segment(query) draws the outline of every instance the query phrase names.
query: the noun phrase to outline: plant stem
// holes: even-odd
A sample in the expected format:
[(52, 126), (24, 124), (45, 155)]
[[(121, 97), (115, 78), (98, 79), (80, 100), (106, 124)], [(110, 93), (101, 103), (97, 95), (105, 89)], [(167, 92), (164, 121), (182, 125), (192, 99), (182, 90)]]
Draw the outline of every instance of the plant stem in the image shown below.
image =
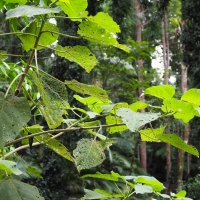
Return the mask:
[(35, 37), (37, 37), (37, 35), (29, 33), (17, 32), (13, 32), (11, 33), (6, 33), (0, 34), (0, 36), (14, 35), (27, 35)]
[(66, 37), (74, 39), (80, 39), (82, 38), (78, 36), (74, 36), (61, 33), (58, 32), (45, 30), (46, 31), (42, 31), (42, 33), (48, 32), (52, 34), (60, 35)]

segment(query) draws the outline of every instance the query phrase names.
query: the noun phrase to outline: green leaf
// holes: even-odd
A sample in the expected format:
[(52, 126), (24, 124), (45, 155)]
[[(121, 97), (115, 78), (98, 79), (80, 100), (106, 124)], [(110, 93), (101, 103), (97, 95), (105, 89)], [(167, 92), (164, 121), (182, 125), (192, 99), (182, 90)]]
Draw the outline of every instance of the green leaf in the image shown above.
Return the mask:
[(129, 104), (129, 108), (133, 111), (138, 112), (136, 111), (140, 110), (144, 109), (148, 107), (148, 104), (144, 102), (140, 101), (133, 103), (130, 105)]
[(23, 174), (22, 173), (16, 166), (18, 164), (12, 161), (6, 160), (0, 160), (0, 170), (3, 170), (9, 173), (17, 175)]
[(169, 99), (173, 97), (175, 93), (175, 90), (173, 86), (169, 85), (162, 85), (158, 86), (153, 86), (149, 88), (148, 87), (145, 91), (145, 95), (146, 94), (157, 97), (163, 99), (169, 98)]
[(174, 195), (177, 197), (185, 197), (186, 195), (186, 191), (184, 190), (180, 191)]
[(83, 21), (79, 26), (78, 34), (82, 36), (83, 37), (88, 40), (99, 44), (104, 45), (114, 46), (125, 51), (129, 53), (130, 52), (129, 48), (125, 45), (119, 44), (116, 39), (114, 34), (110, 32), (108, 32), (104, 29), (99, 26), (95, 23), (90, 21)]
[[(120, 125), (122, 126), (115, 126), (109, 127), (108, 126), (107, 131), (111, 134), (118, 132), (121, 132), (128, 129), (129, 128), (125, 125)], [(106, 124), (109, 124), (107, 125), (112, 124), (123, 123), (121, 118), (120, 118), (113, 116), (106, 116)]]
[(190, 103), (195, 104), (200, 106), (200, 89), (192, 88), (194, 89), (191, 89), (187, 91), (182, 95), (181, 100), (186, 101)]
[(30, 185), (17, 180), (11, 177), (5, 179), (1, 182), (0, 183), (0, 195), (2, 200), (4, 199), (9, 200), (20, 200), (24, 199), (31, 200), (44, 200), (44, 198), (40, 196), (38, 189), (34, 186), (32, 186)]
[(168, 143), (175, 147), (180, 149), (191, 154), (196, 156), (199, 157), (199, 153), (197, 149), (194, 146), (186, 144), (182, 139), (175, 134), (163, 134), (159, 136), (160, 140), (166, 143)]
[(105, 159), (106, 158), (102, 147), (100, 143), (97, 141), (89, 139), (83, 138), (78, 143), (76, 148), (73, 152), (73, 153), (78, 171), (80, 171), (83, 169), (89, 169), (96, 166), (101, 164)]
[(142, 113), (134, 112), (128, 108), (120, 108), (117, 113), (118, 116), (122, 118), (122, 121), (126, 124), (129, 129), (130, 130), (134, 132), (136, 131), (142, 126), (146, 124), (159, 118), (160, 114), (161, 113)]
[(32, 175), (41, 179), (43, 179), (43, 177), (41, 175), (41, 170), (38, 170), (37, 168), (30, 166), (29, 165), (26, 169), (26, 172), (31, 175)]
[(95, 66), (97, 64), (97, 60), (95, 56), (87, 47), (78, 45), (73, 47), (69, 46), (63, 47), (59, 45), (57, 47), (56, 45), (55, 51), (58, 55), (67, 59), (71, 61), (71, 62), (75, 62), (77, 63), (89, 73)]
[(26, 4), (27, 2), (27, 0), (4, 0), (6, 4), (9, 3), (16, 3), (20, 5)]
[(95, 23), (99, 26), (104, 29), (109, 33), (110, 32), (114, 33), (118, 33), (122, 32), (120, 30), (119, 24), (118, 26), (117, 23), (113, 21), (113, 20), (107, 13), (99, 12), (95, 15), (97, 16), (91, 16), (87, 17), (88, 21), (89, 19), (90, 21)]
[(167, 112), (173, 112), (175, 113), (174, 116), (176, 119), (180, 119), (185, 123), (189, 122), (190, 120), (194, 118), (194, 117), (197, 113), (197, 112), (194, 105), (183, 101), (173, 98), (171, 99), (165, 99), (163, 102), (162, 111)]
[(54, 151), (55, 152), (59, 155), (68, 160), (74, 162), (74, 160), (67, 148), (57, 140), (55, 139), (49, 138), (51, 139), (44, 139), (43, 141), (47, 147)]
[(134, 189), (135, 189), (135, 193), (138, 194), (153, 193), (153, 191), (152, 187), (148, 186), (149, 185), (135, 184)]
[(45, 7), (45, 8), (33, 6), (25, 5), (21, 6), (19, 6), (15, 8), (8, 11), (7, 11), (6, 15), (6, 19), (8, 19), (22, 17), (26, 16), (27, 17), (32, 17), (36, 15), (41, 15), (53, 13), (58, 13), (62, 10), (58, 7), (52, 8)]
[(0, 137), (0, 148), (3, 148), (6, 143), (15, 139), (22, 129), (23, 126), (30, 120), (31, 116), (30, 108), (27, 99), (26, 99), (22, 97), (16, 97), (12, 95), (8, 95), (5, 99), (3, 93), (0, 93), (0, 128), (1, 132)]
[(165, 126), (162, 126), (156, 129), (148, 128), (149, 129), (140, 130), (139, 132), (141, 136), (141, 140), (143, 141), (152, 142), (160, 142), (160, 135), (163, 134), (164, 130), (165, 130)]
[(149, 186), (152, 187), (153, 191), (160, 192), (165, 188), (163, 184), (153, 177), (147, 176), (138, 176), (134, 181), (137, 183), (141, 183)]
[(91, 190), (85, 189), (84, 190), (85, 193), (84, 198), (83, 196), (80, 200), (96, 199), (100, 199), (108, 197), (107, 196), (107, 195), (96, 192)]
[(88, 5), (88, 4), (87, 0), (59, 0), (56, 4), (60, 6), (63, 11), (67, 14), (71, 21), (82, 21), (81, 17), (82, 18), (83, 18), (87, 16), (89, 12), (85, 11)]
[(63, 119), (63, 114), (65, 114), (68, 107), (67, 98), (67, 94), (65, 85), (60, 81), (55, 78), (52, 77), (43, 73), (36, 75), (36, 73), (32, 71), (31, 74), (34, 82), (41, 96), (41, 100), (38, 105), (40, 110), (45, 118), (49, 127), (53, 129), (57, 127), (62, 123)]
[(106, 102), (109, 101), (108, 96), (106, 93), (106, 91), (96, 85), (87, 85), (79, 82), (75, 80), (71, 80), (73, 81), (65, 81), (65, 84), (71, 89), (77, 92), (82, 94), (86, 94), (96, 98), (102, 101), (102, 102)]
[(2, 62), (7, 59), (8, 56), (4, 54), (7, 54), (7, 52), (3, 50), (0, 50), (0, 63), (4, 63)]
[[(47, 22), (44, 26), (42, 30), (43, 32), (40, 37), (39, 44), (43, 46), (38, 46), (37, 49), (38, 50), (45, 48), (45, 47), (50, 45), (55, 42), (58, 38), (58, 34), (54, 34), (48, 31), (59, 32), (57, 26), (51, 23)], [(36, 37), (29, 35), (19, 35), (18, 33), (17, 37), (18, 36), (23, 44), (23, 48), (27, 51), (28, 51), (31, 49), (33, 49), (36, 41)], [(34, 21), (32, 22), (22, 30), (22, 33), (29, 33), (31, 34), (38, 35), (40, 30), (41, 23), (36, 23), (38, 22)]]
[(120, 178), (124, 179), (124, 177), (120, 175), (119, 174), (112, 171), (111, 170), (111, 174), (103, 174), (99, 172), (96, 172), (96, 174), (87, 174), (80, 177), (83, 178), (96, 178), (106, 180), (117, 182), (119, 179)]

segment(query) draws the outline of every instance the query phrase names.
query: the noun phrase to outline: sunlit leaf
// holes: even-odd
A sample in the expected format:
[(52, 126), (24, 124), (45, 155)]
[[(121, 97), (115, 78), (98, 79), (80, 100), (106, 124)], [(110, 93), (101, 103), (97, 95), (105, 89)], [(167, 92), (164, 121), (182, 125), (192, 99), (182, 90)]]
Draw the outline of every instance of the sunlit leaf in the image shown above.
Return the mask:
[(122, 118), (122, 121), (126, 124), (129, 129), (130, 130), (134, 132), (136, 131), (142, 126), (146, 124), (159, 118), (160, 114), (161, 113), (142, 113), (134, 112), (128, 108), (120, 108), (117, 113), (118, 116)]
[(57, 45), (55, 49), (56, 54), (69, 60), (72, 62), (76, 62), (77, 63), (89, 73), (95, 66), (97, 64), (97, 60), (95, 56), (87, 47), (78, 45), (73, 47), (69, 46), (63, 47), (59, 45)]
[(101, 164), (105, 159), (105, 155), (103, 149), (101, 145), (98, 141), (84, 138), (78, 142), (76, 149), (73, 152), (73, 153), (78, 171), (80, 171), (83, 169), (89, 169), (96, 166)]
[(140, 101), (133, 103), (130, 105), (129, 104), (129, 108), (133, 111), (138, 112), (136, 111), (140, 110), (144, 109), (148, 107), (148, 104), (144, 102)]
[(6, 4), (9, 3), (16, 3), (20, 5), (26, 4), (27, 2), (27, 0), (4, 0)]
[(198, 105), (200, 106), (200, 89), (192, 88), (194, 89), (191, 89), (187, 91), (182, 95), (181, 100), (187, 101), (187, 102)]
[(40, 196), (38, 189), (35, 187), (17, 180), (11, 177), (7, 177), (1, 182), (0, 183), (0, 195), (2, 200), (20, 200), (24, 199), (31, 200), (44, 200), (44, 198)]
[(73, 81), (65, 81), (65, 84), (71, 89), (77, 92), (82, 94), (86, 94), (96, 98), (102, 101), (102, 102), (106, 102), (110, 99), (108, 99), (108, 94), (107, 96), (106, 91), (96, 85), (87, 85), (79, 82), (75, 80), (71, 80)]
[(9, 173), (13, 174), (18, 175), (22, 174), (22, 170), (21, 172), (16, 166), (18, 164), (12, 161), (6, 160), (0, 160), (0, 170), (3, 170)]
[(24, 16), (28, 17), (32, 17), (36, 15), (42, 15), (52, 13), (59, 13), (61, 11), (60, 7), (56, 7), (52, 8), (44, 7), (46, 8), (32, 6), (28, 5), (22, 5), (24, 6), (19, 6), (13, 9), (11, 9), (8, 11), (7, 11), (6, 15), (6, 19), (22, 17), (23, 16), (24, 18)]
[(134, 185), (135, 193), (138, 194), (152, 193), (153, 191), (152, 187), (148, 186), (149, 185), (136, 184)]
[(158, 86), (153, 86), (149, 88), (148, 87), (145, 91), (145, 95), (146, 94), (157, 97), (163, 99), (169, 98), (169, 99), (173, 97), (175, 93), (175, 90), (173, 86), (169, 85), (162, 85)]
[(5, 99), (3, 93), (0, 93), (0, 128), (1, 132), (0, 137), (0, 148), (4, 148), (5, 143), (11, 141), (15, 139), (22, 129), (23, 126), (30, 120), (31, 116), (30, 107), (28, 102), (26, 98), (21, 97), (17, 97), (10, 95), (8, 95)]

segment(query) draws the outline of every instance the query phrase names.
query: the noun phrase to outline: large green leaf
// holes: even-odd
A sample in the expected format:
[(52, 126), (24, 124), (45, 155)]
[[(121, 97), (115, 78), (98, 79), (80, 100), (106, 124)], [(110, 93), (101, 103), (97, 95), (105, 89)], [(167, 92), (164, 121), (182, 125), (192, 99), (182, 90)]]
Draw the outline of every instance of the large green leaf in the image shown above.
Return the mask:
[(162, 110), (165, 112), (174, 112), (174, 117), (177, 119), (181, 119), (184, 123), (188, 123), (191, 119), (193, 119), (197, 112), (194, 105), (190, 103), (175, 99), (176, 98), (173, 98), (169, 99), (165, 99), (163, 102)]
[(12, 161), (6, 160), (0, 160), (0, 170), (3, 170), (9, 173), (13, 174), (18, 175), (22, 174), (22, 170), (21, 172), (16, 166), (18, 164)]
[(40, 196), (38, 189), (35, 187), (17, 180), (11, 177), (8, 177), (1, 182), (0, 183), (0, 196), (2, 200), (44, 200), (44, 198)]
[(4, 0), (6, 4), (7, 3), (16, 3), (22, 5), (27, 3), (27, 0)]
[[(57, 26), (51, 23), (47, 22), (44, 26), (42, 30), (43, 32), (40, 37), (39, 44), (39, 45), (43, 45), (36, 48), (39, 50), (43, 48), (45, 47), (43, 46), (48, 46), (55, 42), (58, 38), (58, 34), (54, 34), (50, 32), (45, 32), (48, 31), (59, 32)], [(27, 51), (28, 51), (31, 49), (33, 49), (35, 44), (36, 38), (35, 36), (27, 35), (18, 35), (20, 34), (16, 35), (19, 37), (23, 44), (23, 48)], [(34, 21), (32, 22), (22, 30), (22, 33), (27, 33), (37, 35), (39, 34), (40, 28), (41, 23), (36, 23), (38, 22)]]
[(163, 134), (159, 136), (160, 140), (166, 143), (172, 144), (171, 145), (176, 147), (182, 150), (198, 157), (199, 157), (199, 153), (197, 149), (194, 146), (186, 144), (182, 139), (175, 134)]
[(113, 21), (113, 20), (107, 13), (99, 12), (94, 16), (91, 16), (87, 17), (87, 19), (94, 23), (99, 24), (97, 25), (104, 29), (108, 32), (118, 33), (121, 32), (120, 29), (119, 25), (117, 25), (117, 23)]
[(26, 5), (22, 5), (24, 6), (19, 6), (15, 8), (8, 11), (7, 11), (6, 15), (6, 19), (22, 17), (26, 16), (27, 17), (32, 17), (36, 15), (41, 15), (53, 13), (59, 13), (61, 11), (60, 7), (51, 8), (45, 7), (46, 8), (32, 6)]
[(96, 166), (101, 164), (105, 159), (106, 158), (102, 147), (100, 143), (98, 141), (84, 138), (78, 142), (76, 149), (73, 152), (73, 153), (78, 171), (80, 171), (83, 169), (89, 169)]
[(108, 100), (108, 94), (107, 96), (106, 91), (96, 85), (87, 85), (79, 82), (75, 80), (71, 80), (73, 81), (65, 81), (65, 84), (71, 89), (79, 93), (84, 94), (91, 95), (89, 96), (95, 97), (100, 100), (104, 102), (107, 102)]
[(187, 91), (182, 95), (181, 100), (187, 101), (187, 102), (198, 105), (200, 106), (200, 89), (192, 88), (194, 89), (191, 89)]
[(79, 64), (82, 67), (89, 73), (95, 66), (97, 64), (97, 60), (95, 56), (87, 47), (78, 45), (73, 47), (69, 46), (63, 47), (59, 45), (57, 47), (56, 45), (55, 51), (58, 55), (67, 59), (73, 62), (75, 62)]
[(6, 142), (8, 142), (14, 140), (22, 129), (23, 126), (30, 120), (31, 116), (30, 107), (28, 102), (26, 98), (21, 97), (17, 97), (10, 95), (8, 95), (5, 99), (3, 93), (0, 93), (0, 131), (1, 129), (0, 138), (0, 148), (3, 148)]
[(85, 11), (88, 5), (88, 4), (87, 0), (59, 0), (56, 4), (60, 6), (63, 11), (70, 17), (70, 20), (75, 21), (82, 21), (81, 17), (82, 18), (87, 17), (88, 13), (89, 12)]
[(130, 51), (128, 47), (125, 45), (119, 44), (115, 36), (112, 32), (108, 32), (103, 28), (99, 26), (95, 23), (91, 21), (83, 21), (79, 26), (78, 34), (80, 35), (86, 39), (90, 41), (98, 43), (104, 45), (114, 46), (127, 52), (129, 52)]
[(173, 86), (169, 85), (161, 85), (159, 86), (153, 86), (149, 88), (148, 87), (145, 91), (145, 95), (146, 94), (157, 97), (162, 99), (171, 98), (174, 96), (175, 92), (175, 90)]
[(134, 131), (132, 132), (138, 131), (139, 128), (144, 125), (159, 118), (160, 114), (161, 113), (142, 113), (134, 112), (128, 108), (120, 108), (117, 113), (118, 116), (121, 117), (123, 122), (128, 126), (129, 130)]
[(53, 129), (57, 127), (62, 123), (63, 119), (62, 115), (66, 113), (66, 109), (68, 108), (66, 88), (64, 84), (58, 80), (50, 76), (43, 73), (37, 74), (36, 73), (32, 71), (31, 73), (33, 80), (36, 85), (41, 96), (41, 101), (40, 101), (38, 106), (40, 110), (45, 118), (49, 127)]
[(43, 141), (45, 145), (58, 154), (68, 160), (74, 162), (73, 158), (67, 148), (62, 144), (58, 141), (59, 140), (48, 138), (50, 139), (44, 139)]
[(153, 193), (153, 190), (151, 186), (139, 184), (136, 184), (134, 185), (135, 193), (138, 194)]

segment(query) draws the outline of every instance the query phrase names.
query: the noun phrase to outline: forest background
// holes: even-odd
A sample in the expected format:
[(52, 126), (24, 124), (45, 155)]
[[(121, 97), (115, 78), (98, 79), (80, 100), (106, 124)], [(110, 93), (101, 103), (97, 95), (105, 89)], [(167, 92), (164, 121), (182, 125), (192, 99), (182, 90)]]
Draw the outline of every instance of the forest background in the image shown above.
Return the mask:
[[(51, 23), (56, 25), (64, 36), (60, 34), (55, 43), (49, 48), (41, 50), (34, 54), (33, 64), (36, 68), (44, 71), (61, 81), (69, 81), (67, 85), (74, 84), (73, 79), (85, 84), (98, 86), (106, 91), (115, 109), (124, 108), (136, 102), (141, 102), (145, 104), (137, 104), (139, 112), (143, 113), (150, 110), (149, 106), (162, 104), (161, 100), (151, 96), (156, 96), (148, 88), (167, 84), (172, 85), (175, 90), (175, 96), (178, 100), (189, 88), (199, 88), (199, 17), (198, 7), (200, 3), (196, 1), (182, 0), (143, 1), (131, 0), (117, 1), (108, 0), (106, 1), (88, 1), (88, 15), (95, 16), (97, 12), (108, 13), (120, 27), (121, 31), (115, 38), (119, 44), (125, 44), (131, 51), (127, 53), (126, 47), (118, 45), (102, 45), (76, 37), (79, 21), (74, 21), (67, 17), (56, 18), (56, 13)], [(192, 146), (186, 146), (188, 154), (183, 151), (184, 146), (152, 141), (142, 138), (130, 130), (126, 130), (122, 129), (106, 130), (100, 128), (89, 131), (78, 129), (60, 136), (58, 141), (67, 147), (68, 151), (72, 152), (76, 149), (78, 141), (84, 137), (89, 138), (93, 137), (94, 141), (98, 138), (103, 139), (97, 134), (107, 135), (109, 131), (112, 133), (105, 150), (106, 158), (102, 164), (90, 169), (77, 170), (73, 163), (59, 155), (52, 151), (46, 139), (43, 141), (43, 145), (32, 147), (31, 137), (20, 144), (12, 144), (1, 151), (2, 157), (20, 146), (29, 143), (28, 148), (19, 151), (16, 155), (8, 156), (8, 160), (15, 161), (19, 170), (23, 172), (20, 178), (23, 182), (37, 186), (41, 195), (48, 200), (76, 199), (84, 195), (84, 189), (100, 188), (113, 193), (116, 189), (116, 185), (105, 180), (93, 179), (84, 179), (79, 177), (88, 174), (93, 174), (98, 171), (102, 173), (108, 174), (112, 171), (124, 176), (132, 176), (149, 175), (154, 177), (165, 185), (164, 193), (169, 195), (183, 189), (187, 190), (187, 196), (194, 199), (199, 199), (198, 187), (200, 183), (199, 174), (199, 159), (188, 150)], [(19, 29), (27, 34), (28, 29), (23, 29), (24, 24), (28, 26), (31, 20), (22, 14), (20, 18), (13, 18), (12, 13), (10, 19), (6, 21), (7, 11), (23, 5), (35, 5), (39, 7), (45, 7), (60, 1), (25, 1), (21, 0), (13, 2), (7, 0), (0, 2), (1, 14), (0, 36), (1, 62), (0, 69), (1, 91), (5, 93), (14, 94), (17, 82), (15, 77), (19, 77), (25, 67), (25, 60), (30, 56), (22, 38), (6, 34)], [(88, 102), (77, 95), (77, 90), (68, 86), (68, 102), (74, 106), (69, 109), (68, 116), (58, 128), (64, 128), (69, 127), (78, 121), (78, 127), (96, 126), (96, 123), (111, 124), (101, 111), (91, 109), (96, 102)], [(194, 146), (199, 150), (199, 116), (193, 116), (190, 122), (176, 116), (177, 108), (167, 117), (158, 119), (150, 124), (144, 123), (144, 128), (155, 127), (166, 127), (166, 133), (174, 133), (187, 143)], [(58, 45), (69, 46), (83, 45), (88, 47), (99, 61), (89, 74), (85, 68), (80, 68), (80, 62), (72, 62), (60, 53), (52, 53), (52, 48)], [(48, 124), (37, 107), (32, 106), (32, 118), (20, 133), (21, 137), (48, 129)], [(28, 77), (25, 81), (23, 94), (27, 99), (32, 98), (35, 102), (40, 101), (40, 95), (35, 89), (33, 82), (37, 82), (33, 75), (32, 79)], [(129, 197), (128, 199), (151, 199), (156, 197), (151, 195), (146, 191)], [(1, 162), (1, 170), (17, 175), (18, 172), (11, 170), (10, 164)], [(86, 123), (83, 115), (88, 106), (92, 112), (88, 114), (90, 120)], [(119, 182), (119, 187), (122, 192), (125, 185)], [(163, 90), (169, 92), (173, 91), (167, 87)], [(85, 90), (86, 85), (77, 84)], [(184, 114), (189, 115), (191, 110), (187, 110)], [(4, 180), (5, 176), (3, 172), (0, 179)], [(2, 193), (5, 185), (0, 187)], [(4, 116), (1, 111), (1, 121)], [(85, 124), (80, 125), (82, 119)], [(157, 107), (152, 107), (152, 112)], [(10, 141), (6, 141), (7, 147)], [(25, 92), (30, 90), (29, 95)], [(98, 112), (102, 115), (93, 114)], [(80, 121), (76, 120), (80, 117)]]

